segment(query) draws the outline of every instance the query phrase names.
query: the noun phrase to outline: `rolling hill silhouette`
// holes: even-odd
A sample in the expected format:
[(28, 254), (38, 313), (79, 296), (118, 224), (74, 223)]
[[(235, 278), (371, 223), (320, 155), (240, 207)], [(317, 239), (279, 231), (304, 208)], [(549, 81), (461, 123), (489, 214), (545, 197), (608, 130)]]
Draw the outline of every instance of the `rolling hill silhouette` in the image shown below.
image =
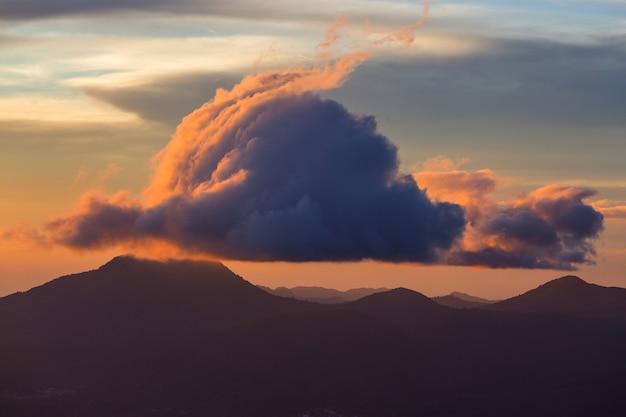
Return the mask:
[(185, 335), (217, 329), (240, 322), (286, 312), (299, 311), (317, 307), (315, 305), (271, 296), (233, 273), (220, 263), (189, 261), (173, 261), (163, 262), (140, 260), (130, 257), (118, 257), (96, 270), (59, 278), (27, 292), (14, 294), (0, 299), (0, 329), (25, 343), (45, 338), (58, 344), (67, 341), (76, 342), (76, 335), (89, 334), (90, 338), (85, 343), (97, 344), (101, 338), (112, 344), (140, 335), (145, 340), (170, 338), (174, 335)]
[(299, 286), (290, 288), (280, 287), (273, 289), (267, 287), (259, 286), (263, 289), (272, 294), (284, 297), (293, 298), (326, 304), (337, 304), (356, 300), (375, 293), (388, 291), (388, 288), (358, 288), (342, 291), (321, 287)]
[(356, 417), (469, 416), (619, 416), (626, 407), (623, 391), (626, 381), (626, 321), (545, 313), (454, 309), (442, 306), (415, 291), (399, 289), (373, 294), (353, 302), (336, 305), (324, 305), (270, 295), (217, 263), (190, 261), (155, 262), (119, 256), (97, 270), (62, 277), (26, 292), (0, 298), (0, 415), (13, 417), (60, 416), (108, 417), (169, 416), (300, 417), (310, 410), (326, 410)]
[(349, 304), (350, 308), (364, 313), (379, 320), (398, 326), (411, 328), (427, 326), (430, 327), (437, 326), (454, 316), (456, 312), (447, 307), (441, 305), (418, 292), (404, 288), (399, 288), (388, 291), (377, 293), (364, 297)]
[(532, 313), (547, 313), (578, 316), (620, 319), (626, 320), (626, 288), (606, 287), (588, 283), (576, 276), (565, 276), (549, 282), (516, 297), (514, 297), (482, 308), (495, 311), (508, 311)]

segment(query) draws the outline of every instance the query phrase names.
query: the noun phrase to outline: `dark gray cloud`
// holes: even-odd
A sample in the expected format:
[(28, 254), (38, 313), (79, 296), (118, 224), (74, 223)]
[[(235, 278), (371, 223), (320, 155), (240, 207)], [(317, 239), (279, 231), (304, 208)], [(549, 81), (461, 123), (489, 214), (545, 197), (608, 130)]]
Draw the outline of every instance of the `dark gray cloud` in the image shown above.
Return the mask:
[(95, 15), (129, 13), (196, 14), (206, 14), (218, 16), (253, 18), (271, 18), (298, 17), (298, 12), (286, 6), (287, 2), (275, 4), (248, 0), (112, 0), (108, 1), (82, 0), (0, 0), (0, 20), (22, 20), (52, 18), (61, 16), (84, 15)]
[[(44, 0), (0, 0), (1, 18), (7, 20), (33, 19), (66, 15), (83, 14), (93, 14), (107, 12), (138, 11), (155, 11), (170, 12), (176, 10), (186, 10), (191, 12), (205, 8), (204, 2), (191, 0), (176, 1), (168, 0), (113, 0), (104, 2), (92, 0), (60, 0), (56, 1)], [(227, 2), (212, 0), (209, 4), (214, 5), (218, 9), (225, 6)]]
[(558, 185), (548, 185), (504, 201), (497, 202), (492, 195), (500, 181), (490, 169), (475, 172), (455, 171), (427, 171), (413, 174), (417, 181), (426, 191), (428, 196), (437, 200), (450, 201), (463, 205), (468, 223), (463, 240), (453, 248), (448, 257), (450, 264), (484, 266), (498, 268), (518, 267), (525, 268), (545, 268), (569, 270), (575, 269), (576, 265), (593, 263), (595, 254), (593, 243), (603, 229), (603, 215), (585, 201), (595, 195), (595, 191), (587, 188)]
[(575, 264), (593, 263), (594, 250), (593, 243), (603, 229), (603, 215), (582, 200), (596, 194), (593, 190), (581, 188), (553, 185), (541, 188), (526, 196), (521, 196), (496, 209), (491, 215), (487, 214), (472, 227), (482, 242), (488, 242), (485, 247), (475, 250), (462, 250), (452, 256), (453, 263), (468, 265), (487, 265), (491, 267), (509, 267), (546, 268), (570, 270), (575, 269)]
[(474, 266), (485, 266), (491, 268), (512, 268), (535, 269), (554, 269), (569, 270), (576, 269), (571, 266), (567, 267), (562, 266), (560, 267), (549, 261), (533, 255), (525, 255), (518, 253), (495, 247), (488, 247), (474, 251), (461, 251), (453, 254), (450, 258), (449, 263), (453, 265)]
[(483, 51), (462, 56), (439, 59), (420, 57), (414, 60), (387, 62), (372, 62), (354, 75), (347, 87), (332, 94), (343, 101), (359, 103), (372, 96), (393, 98), (393, 103), (370, 103), (373, 112), (392, 106), (402, 118), (411, 114), (419, 120), (455, 120), (530, 123), (583, 126), (624, 125), (623, 110), (626, 104), (626, 37), (598, 38), (594, 43), (562, 43), (544, 40), (514, 40), (490, 39), (490, 46)]
[(518, 211), (511, 214), (501, 213), (485, 222), (483, 229), (485, 233), (490, 235), (497, 234), (501, 235), (507, 241), (513, 240), (530, 245), (539, 246), (550, 246), (558, 243), (558, 238), (556, 233), (548, 222), (540, 218), (530, 211)]
[(122, 204), (119, 198), (109, 199), (93, 195), (83, 196), (81, 207), (82, 211), (80, 215), (54, 219), (48, 223), (47, 228), (56, 232), (52, 240), (75, 248), (88, 249), (115, 245), (121, 240), (132, 239), (134, 226), (142, 213), (141, 207), (137, 204)]
[[(171, 193), (156, 205), (139, 210), (135, 204), (91, 197), (77, 214), (48, 223), (48, 230), (56, 241), (75, 248), (91, 248), (152, 239), (165, 241), (192, 252), (201, 252), (232, 259), (304, 261), (373, 259), (396, 262), (437, 262), (463, 232), (465, 225), (464, 211), (460, 206), (448, 203), (432, 203), (417, 186), (412, 177), (398, 176), (397, 148), (377, 131), (374, 117), (356, 117), (335, 101), (322, 99), (314, 93), (279, 95), (257, 103), (243, 101), (247, 105), (234, 108), (217, 103), (203, 107), (184, 121), (169, 149), (174, 150), (175, 171), (171, 173), (167, 155), (162, 167), (176, 183), (166, 185)], [(218, 131), (207, 135), (207, 125), (214, 121), (220, 122)], [(229, 112), (226, 124), (218, 120)], [(258, 91), (248, 96), (255, 101)]]
[[(352, 76), (345, 88), (329, 93), (330, 97), (352, 104), (366, 103), (371, 112), (391, 115), (395, 121), (467, 121), (496, 124), (506, 123), (575, 126), (625, 125), (626, 121), (622, 111), (626, 106), (626, 37), (598, 39), (594, 44), (572, 44), (538, 40), (490, 40), (491, 48), (465, 56), (437, 59), (422, 56), (414, 60), (379, 61), (371, 60)], [(203, 94), (211, 95), (216, 87), (230, 88), (242, 74), (238, 73), (197, 73), (164, 77), (144, 85), (112, 89), (97, 87), (84, 87), (86, 93), (126, 111), (131, 111), (147, 119), (164, 121), (170, 125), (204, 102)], [(530, 133), (528, 141), (537, 141)]]
[(206, 98), (214, 95), (217, 88), (231, 89), (241, 78), (242, 74), (228, 73), (189, 73), (161, 77), (149, 83), (132, 87), (116, 88), (96, 87), (92, 86), (81, 88), (85, 93), (97, 99), (110, 104), (124, 111), (133, 113), (144, 119), (155, 121), (174, 127), (179, 124), (183, 117), (202, 105), (206, 100)]

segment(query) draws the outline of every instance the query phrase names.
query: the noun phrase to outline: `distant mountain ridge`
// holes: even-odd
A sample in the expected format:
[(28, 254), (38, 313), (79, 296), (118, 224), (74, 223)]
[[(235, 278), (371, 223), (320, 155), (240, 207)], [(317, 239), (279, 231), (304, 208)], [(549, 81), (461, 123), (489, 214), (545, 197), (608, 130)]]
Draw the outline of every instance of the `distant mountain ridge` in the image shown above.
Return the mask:
[[(325, 304), (337, 304), (355, 301), (359, 299), (373, 294), (390, 291), (388, 288), (357, 288), (344, 291), (322, 287), (311, 286), (283, 287), (278, 287), (274, 289), (264, 286), (259, 285), (258, 287), (272, 294), (282, 297), (303, 300)], [(498, 302), (495, 300), (490, 300), (474, 296), (460, 292), (453, 292), (449, 295), (432, 297), (432, 300), (441, 305), (454, 308), (475, 308), (484, 306)]]
[(465, 301), (490, 304), (497, 302), (497, 300), (492, 300), (486, 299), (479, 297), (474, 296), (461, 292), (455, 291), (450, 294), (450, 295)]
[(278, 287), (274, 289), (260, 285), (259, 287), (272, 294), (284, 297), (311, 301), (326, 304), (335, 304), (353, 301), (375, 293), (389, 291), (389, 288), (357, 288), (344, 291), (314, 286), (300, 286), (288, 288), (286, 287)]
[(349, 307), (380, 320), (405, 328), (435, 327), (455, 316), (457, 312), (445, 306), (439, 304), (420, 293), (406, 288), (398, 288), (384, 292), (375, 293), (352, 302), (348, 304)]
[[(417, 292), (402, 288), (371, 294), (351, 302), (328, 305), (274, 296), (244, 280), (219, 263), (194, 261), (159, 262), (119, 256), (96, 270), (62, 277), (29, 291), (0, 298), (0, 415), (16, 417), (78, 417), (183, 416), (294, 417), (306, 415), (307, 410), (330, 410), (338, 416), (374, 417), (431, 415), (457, 417), (462, 409), (464, 416), (509, 417), (560, 415), (620, 416), (626, 406), (623, 389), (626, 384), (626, 321), (574, 315), (448, 308)], [(581, 283), (568, 279), (565, 284), (532, 290), (556, 294), (580, 287)]]
[(473, 296), (460, 292), (453, 292), (449, 295), (433, 297), (432, 299), (439, 304), (454, 308), (476, 308), (484, 306), (498, 302), (496, 301)]
[(518, 296), (483, 307), (484, 310), (499, 311), (508, 311), (526, 313), (543, 313), (617, 319), (626, 319), (626, 289), (615, 287), (605, 287), (588, 283), (578, 277), (569, 275), (551, 281)]

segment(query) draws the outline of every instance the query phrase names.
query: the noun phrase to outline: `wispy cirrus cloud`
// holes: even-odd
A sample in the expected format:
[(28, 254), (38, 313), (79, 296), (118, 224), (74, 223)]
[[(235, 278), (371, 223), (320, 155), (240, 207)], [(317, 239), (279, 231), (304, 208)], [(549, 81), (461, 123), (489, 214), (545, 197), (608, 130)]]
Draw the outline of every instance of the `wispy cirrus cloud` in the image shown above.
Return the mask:
[(3, 10), (2, 19), (11, 20), (43, 19), (64, 16), (118, 15), (123, 14), (174, 14), (183, 15), (200, 14), (232, 18), (284, 20), (288, 19), (305, 20), (317, 19), (327, 20), (329, 16), (350, 12), (354, 15), (359, 10), (366, 9), (370, 12), (381, 12), (383, 16), (400, 12), (405, 15), (414, 12), (415, 4), (410, 2), (349, 0), (339, 3), (328, 0), (322, 0), (311, 4), (282, 0), (274, 1), (270, 3), (253, 0), (210, 0), (206, 1), (190, 0), (158, 0), (154, 1), (140, 0), (99, 2), (94, 0), (84, 0), (80, 1), (62, 0), (51, 2), (43, 0), (26, 0), (18, 2), (2, 0), (1, 4)]

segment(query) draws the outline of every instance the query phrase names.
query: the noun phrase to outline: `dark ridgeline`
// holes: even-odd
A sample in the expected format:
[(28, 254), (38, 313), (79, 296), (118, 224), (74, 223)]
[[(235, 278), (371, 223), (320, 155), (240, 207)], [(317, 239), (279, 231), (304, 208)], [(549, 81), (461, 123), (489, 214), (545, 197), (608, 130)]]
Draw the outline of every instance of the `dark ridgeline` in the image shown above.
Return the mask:
[[(289, 288), (285, 287), (278, 287), (274, 289), (263, 286), (257, 286), (271, 294), (283, 297), (309, 301), (325, 304), (336, 304), (354, 301), (372, 294), (389, 291), (389, 288), (360, 288), (343, 291), (321, 287), (305, 287), (301, 286)], [(431, 299), (437, 303), (448, 307), (459, 308), (472, 308), (481, 307), (497, 302), (473, 296), (459, 292), (454, 292), (448, 295), (432, 297)]]
[(588, 283), (575, 276), (565, 276), (549, 282), (516, 297), (493, 304), (483, 308), (495, 311), (509, 311), (533, 313), (550, 313), (554, 314), (615, 319), (626, 319), (626, 288), (606, 287)]
[(377, 293), (346, 304), (325, 305), (274, 296), (252, 285), (219, 263), (184, 261), (156, 262), (120, 256), (97, 270), (60, 278), (37, 288), (0, 299), (0, 416), (83, 416), (94, 417), (177, 416), (294, 417), (308, 414), (318, 416), (398, 417), (421, 416), (622, 416), (626, 407), (626, 337), (625, 290), (595, 286), (573, 277), (560, 278), (518, 297), (478, 309), (456, 309), (443, 306), (414, 291), (399, 289)]
[(323, 304), (337, 304), (356, 300), (372, 294), (390, 290), (386, 288), (359, 288), (342, 291), (320, 287), (312, 287), (300, 286), (291, 288), (281, 287), (273, 289), (267, 287), (259, 286), (259, 287), (272, 294), (284, 297), (297, 299), (311, 301)]

